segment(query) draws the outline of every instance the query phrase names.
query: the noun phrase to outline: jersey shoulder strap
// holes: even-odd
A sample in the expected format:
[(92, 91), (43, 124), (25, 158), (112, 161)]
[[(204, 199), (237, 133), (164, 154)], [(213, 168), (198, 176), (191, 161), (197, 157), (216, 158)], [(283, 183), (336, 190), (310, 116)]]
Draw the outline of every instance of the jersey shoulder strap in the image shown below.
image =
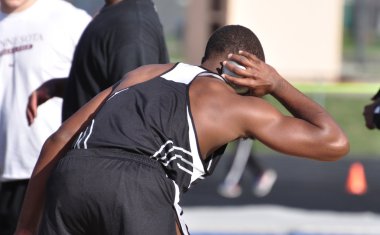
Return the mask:
[(205, 69), (198, 66), (188, 64), (184, 63), (176, 63), (172, 69), (165, 73), (160, 76), (161, 77), (167, 80), (169, 80), (181, 83), (187, 84), (191, 83), (192, 80), (198, 76), (211, 76), (219, 79), (223, 81), (225, 81), (220, 75), (210, 72)]

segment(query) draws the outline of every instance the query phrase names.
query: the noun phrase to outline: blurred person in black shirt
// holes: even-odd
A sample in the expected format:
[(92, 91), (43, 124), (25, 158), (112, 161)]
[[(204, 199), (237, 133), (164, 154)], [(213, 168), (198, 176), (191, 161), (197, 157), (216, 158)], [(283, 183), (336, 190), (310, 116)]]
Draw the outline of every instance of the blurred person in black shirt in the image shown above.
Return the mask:
[(380, 129), (380, 90), (371, 98), (372, 102), (371, 103), (366, 105), (364, 108), (363, 114), (365, 119), (365, 124), (368, 129), (376, 129), (374, 128)]

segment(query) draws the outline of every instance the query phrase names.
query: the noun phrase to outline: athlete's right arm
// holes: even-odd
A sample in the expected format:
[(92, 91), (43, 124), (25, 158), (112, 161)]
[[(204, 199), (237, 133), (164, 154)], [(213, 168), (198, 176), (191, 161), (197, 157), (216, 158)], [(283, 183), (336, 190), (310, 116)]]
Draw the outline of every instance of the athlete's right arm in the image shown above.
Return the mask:
[(234, 71), (245, 78), (235, 78), (223, 75), (225, 78), (242, 86), (251, 87), (251, 95), (260, 97), (266, 94), (270, 94), (280, 102), (293, 116), (284, 115), (267, 102), (257, 97), (245, 97), (237, 96), (228, 100), (240, 105), (229, 105), (233, 117), (231, 123), (236, 123), (238, 131), (247, 137), (254, 137), (273, 149), (286, 154), (305, 157), (325, 161), (331, 161), (336, 160), (345, 155), (349, 150), (349, 142), (347, 137), (336, 122), (325, 109), (302, 93), (294, 87), (281, 76), (277, 72), (274, 68), (261, 61), (253, 55), (246, 52), (240, 52), (240, 55), (232, 55), (230, 58), (245, 66), (247, 70), (238, 70)]
[(47, 180), (53, 167), (67, 149), (68, 149), (76, 135), (80, 131), (82, 127), (86, 125), (87, 121), (91, 120), (94, 114), (112, 92), (113, 88), (111, 87), (98, 94), (98, 95), (90, 101), (63, 123), (60, 128), (47, 139), (43, 146), (39, 157), (29, 182), (22, 209), (19, 219), (17, 229), (15, 235), (31, 235), (37, 233), (40, 219), (44, 204), (45, 188)]

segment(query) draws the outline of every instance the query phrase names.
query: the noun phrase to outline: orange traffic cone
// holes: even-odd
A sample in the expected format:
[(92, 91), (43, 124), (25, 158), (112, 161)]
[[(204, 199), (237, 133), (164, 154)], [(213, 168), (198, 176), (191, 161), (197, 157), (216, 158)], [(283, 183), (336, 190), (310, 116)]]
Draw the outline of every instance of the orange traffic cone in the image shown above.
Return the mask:
[(348, 176), (346, 184), (346, 189), (349, 194), (358, 195), (362, 195), (366, 193), (367, 191), (367, 184), (364, 167), (362, 163), (358, 162), (353, 162), (355, 163), (352, 163), (349, 169)]

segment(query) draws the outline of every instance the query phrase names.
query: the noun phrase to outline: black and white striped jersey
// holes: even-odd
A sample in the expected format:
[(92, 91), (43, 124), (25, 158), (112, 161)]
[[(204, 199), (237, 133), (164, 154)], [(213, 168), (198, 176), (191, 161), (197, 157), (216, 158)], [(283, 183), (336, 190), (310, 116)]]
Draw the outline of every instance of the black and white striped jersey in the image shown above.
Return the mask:
[(149, 156), (153, 159), (159, 161), (164, 168), (168, 177), (174, 181), (182, 192), (186, 191), (193, 183), (212, 173), (220, 155), (224, 152), (225, 145), (204, 161), (200, 156), (196, 131), (193, 123), (188, 91), (191, 83), (197, 76), (204, 75), (212, 76), (222, 80), (223, 78), (200, 67), (182, 63), (178, 63), (170, 70), (155, 78), (117, 92), (111, 96), (99, 111), (88, 127), (81, 133), (74, 144), (73, 148), (123, 149), (127, 152)]

